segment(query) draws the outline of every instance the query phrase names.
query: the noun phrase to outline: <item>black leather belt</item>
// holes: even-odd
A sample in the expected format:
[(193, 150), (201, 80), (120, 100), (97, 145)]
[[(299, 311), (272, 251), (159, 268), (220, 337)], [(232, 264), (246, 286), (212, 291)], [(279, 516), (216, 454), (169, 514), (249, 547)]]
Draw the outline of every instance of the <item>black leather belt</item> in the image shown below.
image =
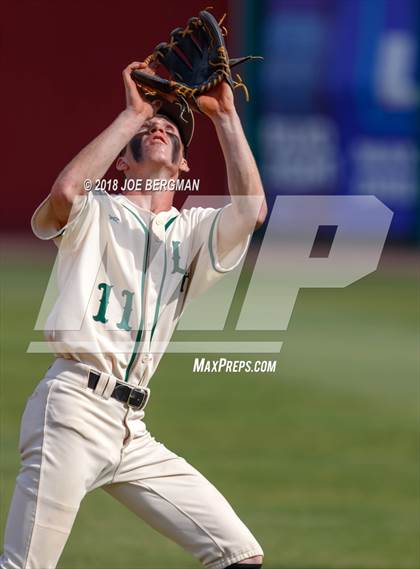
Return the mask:
[[(110, 396), (122, 403), (126, 404), (130, 407), (139, 410), (144, 408), (149, 398), (149, 390), (144, 388), (134, 388), (127, 384), (117, 381), (114, 389)], [(88, 387), (94, 390), (96, 387), (100, 378), (100, 374), (93, 371), (89, 371)]]

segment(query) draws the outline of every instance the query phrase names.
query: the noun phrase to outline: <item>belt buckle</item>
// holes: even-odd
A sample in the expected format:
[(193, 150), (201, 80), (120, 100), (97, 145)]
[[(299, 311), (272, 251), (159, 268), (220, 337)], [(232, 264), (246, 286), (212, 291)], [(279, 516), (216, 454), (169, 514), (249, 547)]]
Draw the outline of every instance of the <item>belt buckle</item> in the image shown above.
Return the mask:
[[(127, 405), (131, 408), (136, 409), (134, 410), (139, 410), (144, 408), (148, 400), (149, 396), (149, 389), (147, 388), (136, 388), (132, 387), (130, 391), (129, 396), (127, 400)], [(133, 401), (132, 403), (133, 393), (133, 392), (137, 392), (142, 395), (141, 402), (137, 404)]]

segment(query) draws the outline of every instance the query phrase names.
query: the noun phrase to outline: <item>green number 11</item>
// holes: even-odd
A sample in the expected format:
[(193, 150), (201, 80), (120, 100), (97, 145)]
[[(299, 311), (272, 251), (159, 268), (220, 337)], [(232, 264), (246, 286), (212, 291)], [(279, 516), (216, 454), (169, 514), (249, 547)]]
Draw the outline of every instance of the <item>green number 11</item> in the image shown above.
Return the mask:
[[(100, 322), (104, 324), (108, 322), (106, 314), (109, 303), (111, 290), (114, 286), (104, 283), (100, 283), (97, 288), (102, 291), (98, 312), (93, 318), (96, 322)], [(117, 325), (118, 329), (129, 331), (132, 329), (129, 322), (132, 311), (134, 292), (124, 289), (121, 293), (125, 300), (121, 321)]]

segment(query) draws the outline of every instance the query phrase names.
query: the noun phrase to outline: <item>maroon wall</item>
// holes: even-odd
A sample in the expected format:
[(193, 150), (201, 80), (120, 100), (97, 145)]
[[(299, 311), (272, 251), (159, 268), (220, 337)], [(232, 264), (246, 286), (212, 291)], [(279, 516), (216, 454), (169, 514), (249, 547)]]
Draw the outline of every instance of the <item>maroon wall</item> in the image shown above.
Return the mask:
[[(124, 0), (120, 3), (95, 0), (69, 2), (48, 0), (39, 1), (22, 0), (8, 3), (2, 11), (2, 74), (1, 107), (4, 112), (3, 137), (3, 172), (2, 197), (3, 205), (2, 230), (29, 230), (29, 221), (34, 208), (47, 193), (61, 168), (88, 142), (112, 121), (124, 106), (124, 93), (121, 75), (122, 69), (133, 60), (140, 60), (151, 52), (158, 42), (166, 39), (173, 28), (184, 25), (189, 17), (198, 13), (206, 4), (197, 0), (184, 0), (180, 2), (149, 2), (145, 10), (145, 2)], [(225, 177), (223, 160), (210, 122), (204, 117), (199, 117), (195, 137), (189, 156), (192, 177), (201, 179), (200, 189), (204, 194), (225, 192)], [(226, 10), (227, 0), (212, 0), (213, 12), (219, 18)]]

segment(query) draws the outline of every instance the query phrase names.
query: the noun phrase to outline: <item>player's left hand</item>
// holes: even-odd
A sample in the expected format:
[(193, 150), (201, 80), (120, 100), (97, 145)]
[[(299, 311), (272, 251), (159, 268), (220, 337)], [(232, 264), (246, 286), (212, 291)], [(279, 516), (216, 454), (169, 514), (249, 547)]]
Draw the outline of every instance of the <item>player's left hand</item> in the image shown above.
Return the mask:
[(235, 111), (234, 96), (231, 88), (224, 80), (205, 94), (202, 95), (197, 98), (197, 104), (200, 110), (201, 111), (212, 119), (222, 115), (231, 113)]

